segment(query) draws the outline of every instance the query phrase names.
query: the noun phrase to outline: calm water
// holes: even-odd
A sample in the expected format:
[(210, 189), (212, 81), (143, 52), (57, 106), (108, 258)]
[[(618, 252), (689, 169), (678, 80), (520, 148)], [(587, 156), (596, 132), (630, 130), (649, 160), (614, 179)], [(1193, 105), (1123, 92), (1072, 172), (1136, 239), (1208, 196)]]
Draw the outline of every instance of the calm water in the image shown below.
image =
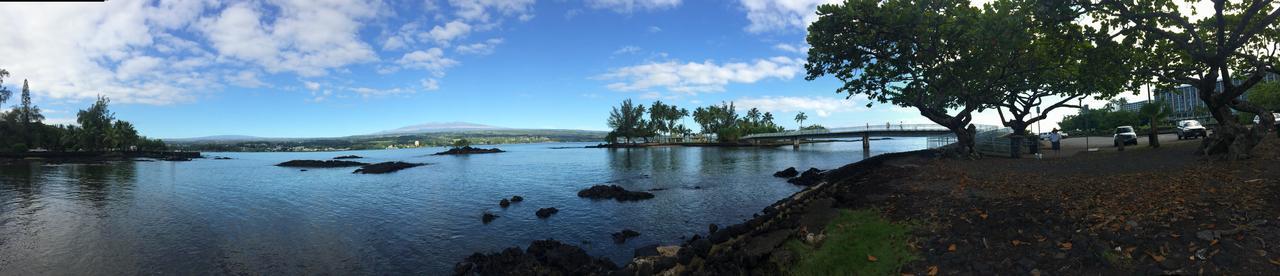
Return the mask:
[[(507, 153), (466, 156), (428, 156), (440, 148), (316, 153), (205, 153), (209, 156), (228, 156), (235, 160), (202, 159), (189, 162), (122, 162), (93, 165), (27, 165), (0, 167), (0, 275), (267, 274), (445, 274), (451, 272), (454, 263), (477, 251), (497, 251), (510, 246), (526, 246), (535, 239), (553, 238), (582, 246), (590, 253), (620, 262), (630, 259), (634, 248), (653, 243), (674, 244), (682, 237), (705, 233), (709, 222), (723, 225), (741, 222), (768, 205), (801, 189), (770, 175), (785, 167), (829, 169), (862, 159), (860, 142), (805, 145), (798, 152), (790, 147), (746, 148), (553, 149), (587, 144), (533, 144), (501, 146)], [(271, 166), (292, 159), (325, 159), (348, 154), (366, 156), (365, 162), (400, 160), (433, 164), (384, 175), (351, 175), (353, 168), (300, 170)], [(577, 190), (612, 182), (633, 190), (661, 189), (652, 200), (636, 202), (594, 201), (576, 197)], [(873, 141), (873, 154), (924, 148), (924, 139)], [(627, 227), (643, 234), (624, 244), (614, 244), (609, 235)], [(562, 210), (547, 220), (537, 219), (533, 212), (545, 206)], [(498, 200), (520, 194), (526, 201), (501, 209)], [(486, 226), (480, 222), (480, 215), (487, 210), (501, 217)]]

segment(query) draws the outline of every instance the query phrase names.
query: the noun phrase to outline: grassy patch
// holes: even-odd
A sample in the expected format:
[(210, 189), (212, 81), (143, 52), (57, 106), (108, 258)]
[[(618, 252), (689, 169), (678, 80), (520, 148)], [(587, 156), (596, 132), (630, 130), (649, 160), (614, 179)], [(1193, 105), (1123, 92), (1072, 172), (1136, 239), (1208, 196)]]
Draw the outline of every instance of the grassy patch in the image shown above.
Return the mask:
[[(881, 217), (874, 210), (842, 210), (840, 215), (825, 227), (826, 239), (817, 247), (811, 246), (798, 240), (789, 241), (785, 246), (796, 254), (798, 261), (787, 271), (793, 275), (895, 275), (901, 267), (915, 258), (907, 244), (908, 226), (893, 223)], [(868, 256), (873, 256), (876, 261), (871, 261)]]

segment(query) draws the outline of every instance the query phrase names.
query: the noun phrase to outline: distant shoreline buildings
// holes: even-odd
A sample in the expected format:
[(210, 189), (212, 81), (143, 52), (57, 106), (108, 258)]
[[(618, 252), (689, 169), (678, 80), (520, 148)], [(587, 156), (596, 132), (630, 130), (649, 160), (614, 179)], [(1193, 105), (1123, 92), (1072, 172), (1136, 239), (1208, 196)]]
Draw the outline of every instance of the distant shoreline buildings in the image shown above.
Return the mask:
[[(1160, 101), (1169, 105), (1172, 110), (1169, 120), (1174, 121), (1187, 120), (1191, 119), (1198, 120), (1204, 123), (1211, 123), (1211, 117), (1205, 109), (1206, 105), (1199, 98), (1195, 87), (1188, 85), (1183, 85), (1172, 89), (1157, 91), (1155, 95), (1155, 101)], [(1119, 107), (1120, 110), (1137, 112), (1147, 101), (1139, 101), (1137, 102), (1127, 103)], [(1264, 82), (1276, 81), (1280, 81), (1280, 75), (1268, 73), (1264, 78)], [(1220, 80), (1216, 89), (1220, 91), (1222, 87), (1222, 83)], [(1239, 97), (1246, 100), (1248, 93)]]

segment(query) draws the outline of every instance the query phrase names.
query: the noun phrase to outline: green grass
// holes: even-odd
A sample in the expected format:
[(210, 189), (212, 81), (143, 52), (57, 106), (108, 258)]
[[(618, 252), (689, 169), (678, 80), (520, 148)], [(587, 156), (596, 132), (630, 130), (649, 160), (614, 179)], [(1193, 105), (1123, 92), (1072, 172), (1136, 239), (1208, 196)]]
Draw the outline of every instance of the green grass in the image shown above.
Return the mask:
[[(896, 275), (900, 267), (915, 259), (907, 243), (909, 229), (907, 225), (895, 224), (883, 218), (875, 210), (842, 210), (840, 215), (826, 226), (826, 239), (816, 248), (797, 240), (789, 241), (786, 245), (799, 259), (787, 272), (793, 275)], [(875, 256), (878, 260), (874, 262), (868, 260), (868, 255)]]

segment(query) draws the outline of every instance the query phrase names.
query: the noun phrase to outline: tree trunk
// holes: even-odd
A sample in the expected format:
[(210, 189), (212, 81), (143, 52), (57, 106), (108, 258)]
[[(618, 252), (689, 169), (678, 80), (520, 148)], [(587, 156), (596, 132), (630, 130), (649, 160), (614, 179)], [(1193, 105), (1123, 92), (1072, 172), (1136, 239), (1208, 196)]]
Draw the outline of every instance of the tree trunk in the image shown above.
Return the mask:
[(961, 124), (953, 124), (951, 125), (943, 125), (946, 127), (953, 132), (953, 133), (957, 138), (957, 143), (958, 147), (956, 153), (961, 156), (968, 157), (974, 155), (975, 141), (975, 130), (965, 128), (965, 126)]
[(1240, 160), (1249, 158), (1251, 150), (1260, 143), (1268, 128), (1261, 123), (1252, 129), (1241, 124), (1231, 112), (1231, 108), (1225, 105), (1221, 105), (1216, 108), (1210, 108), (1210, 112), (1218, 122), (1213, 134), (1202, 142), (1200, 152), (1205, 155), (1211, 155), (1226, 154), (1222, 157), (1228, 160)]
[(1159, 133), (1157, 125), (1157, 117), (1152, 117), (1150, 122), (1149, 141), (1149, 146), (1153, 148), (1160, 148), (1159, 138), (1158, 137)]
[[(1029, 124), (1015, 120), (1013, 121), (1007, 122), (1004, 124), (1014, 132), (1009, 136), (1010, 140), (1010, 158), (1020, 158), (1025, 137), (1029, 137), (1026, 130)], [(1032, 151), (1034, 151), (1033, 147)]]

